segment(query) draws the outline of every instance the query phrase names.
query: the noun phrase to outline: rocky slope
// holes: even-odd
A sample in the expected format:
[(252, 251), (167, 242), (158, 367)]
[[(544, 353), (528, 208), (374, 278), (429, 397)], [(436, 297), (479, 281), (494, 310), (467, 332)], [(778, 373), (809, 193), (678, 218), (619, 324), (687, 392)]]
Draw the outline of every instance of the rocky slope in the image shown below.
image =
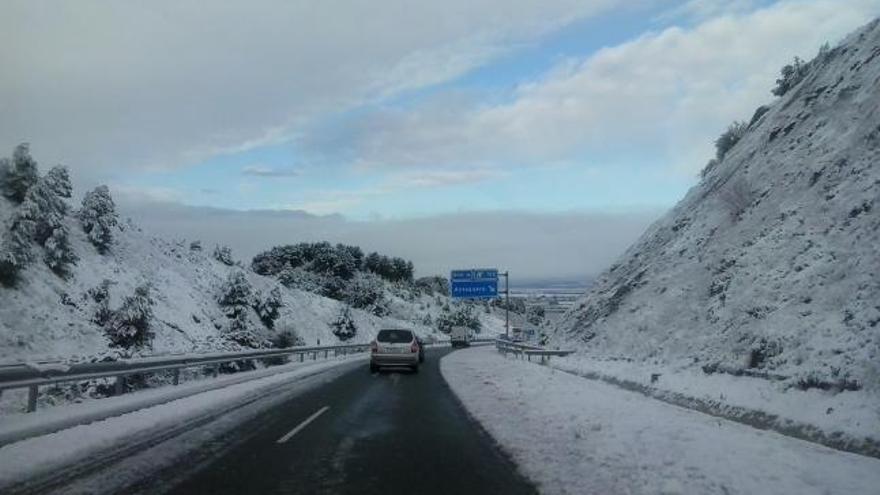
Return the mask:
[(741, 139), (668, 214), (654, 224), (599, 280), (558, 326), (556, 338), (581, 348), (586, 355), (657, 363), (777, 378), (800, 388), (880, 390), (880, 147), (880, 23), (876, 20), (847, 37), (839, 46), (818, 56), (800, 82), (755, 115)]

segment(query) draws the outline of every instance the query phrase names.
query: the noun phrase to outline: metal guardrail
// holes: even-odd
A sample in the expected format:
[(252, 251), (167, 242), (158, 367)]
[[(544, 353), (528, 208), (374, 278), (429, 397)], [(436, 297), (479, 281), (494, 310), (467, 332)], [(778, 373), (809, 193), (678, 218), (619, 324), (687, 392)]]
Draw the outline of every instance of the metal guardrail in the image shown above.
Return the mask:
[(575, 352), (574, 350), (554, 349), (548, 349), (538, 346), (521, 342), (514, 342), (496, 338), (495, 343), (497, 349), (504, 354), (510, 353), (530, 361), (532, 356), (541, 356), (541, 363), (547, 362), (553, 356), (566, 356)]
[(308, 354), (316, 361), (319, 354), (323, 353), (326, 359), (332, 351), (335, 355), (363, 352), (369, 349), (369, 344), (349, 344), (345, 345), (297, 347), (265, 350), (261, 349), (237, 352), (152, 356), (112, 361), (67, 364), (62, 362), (47, 362), (12, 364), (0, 366), (0, 393), (5, 390), (25, 388), (29, 389), (27, 412), (36, 411), (39, 387), (58, 383), (103, 378), (115, 378), (115, 394), (119, 395), (123, 393), (126, 376), (135, 374), (168, 371), (174, 371), (173, 385), (179, 385), (180, 369), (200, 366), (215, 365), (214, 376), (219, 373), (219, 365), (224, 363), (298, 355), (301, 363)]

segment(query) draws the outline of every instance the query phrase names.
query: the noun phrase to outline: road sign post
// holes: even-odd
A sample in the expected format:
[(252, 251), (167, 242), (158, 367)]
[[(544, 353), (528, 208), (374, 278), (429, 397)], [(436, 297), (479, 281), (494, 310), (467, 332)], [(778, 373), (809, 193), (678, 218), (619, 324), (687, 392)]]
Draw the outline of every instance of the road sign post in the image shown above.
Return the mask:
[(468, 270), (452, 270), (450, 276), (450, 296), (454, 299), (491, 299), (498, 296), (498, 280), (499, 274), (497, 269), (472, 269)]
[(509, 323), (509, 271), (506, 271), (501, 275), (505, 277), (505, 291), (504, 289), (505, 297), (505, 335), (508, 340), (510, 336), (509, 333), (510, 326)]
[(505, 280), (505, 287), (504, 291), (505, 299), (505, 335), (509, 338), (510, 329), (509, 308), (509, 270), (501, 273), (496, 269), (467, 269), (465, 270), (451, 270), (450, 275), (450, 297), (454, 299), (492, 299), (499, 296), (498, 281), (499, 276), (503, 276)]

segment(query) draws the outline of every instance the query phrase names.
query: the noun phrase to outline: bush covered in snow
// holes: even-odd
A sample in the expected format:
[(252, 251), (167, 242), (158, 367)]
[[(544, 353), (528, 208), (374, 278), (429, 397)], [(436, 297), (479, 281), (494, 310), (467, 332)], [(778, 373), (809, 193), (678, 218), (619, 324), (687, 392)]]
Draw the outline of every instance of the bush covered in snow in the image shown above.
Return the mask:
[(99, 253), (106, 254), (113, 245), (113, 228), (118, 225), (118, 218), (114, 202), (109, 189), (106, 185), (101, 185), (86, 194), (82, 202), (82, 206), (78, 213), (81, 224), (90, 241), (97, 249)]
[(782, 67), (780, 71), (780, 77), (776, 81), (776, 85), (772, 90), (772, 94), (776, 96), (783, 96), (792, 88), (796, 85), (805, 77), (809, 70), (809, 65), (796, 56), (793, 62)]
[(332, 333), (341, 341), (347, 341), (355, 337), (357, 333), (357, 327), (352, 317), (350, 310), (348, 306), (344, 306), (335, 320), (331, 323)]
[(748, 126), (745, 122), (735, 121), (734, 120), (715, 142), (716, 152), (716, 158), (718, 161), (722, 161), (730, 149), (742, 138), (746, 131)]
[(151, 323), (153, 316), (153, 308), (154, 302), (151, 296), (151, 288), (149, 284), (143, 284), (135, 288), (134, 294), (125, 298), (121, 306), (115, 311), (105, 327), (105, 331), (113, 346), (129, 349), (134, 348), (142, 348), (148, 345), (153, 336), (151, 329)]
[(228, 246), (224, 246), (216, 245), (213, 252), (213, 257), (218, 261), (228, 266), (232, 266), (235, 265), (231, 250)]
[(732, 220), (737, 221), (754, 200), (754, 193), (751, 187), (747, 181), (740, 176), (727, 184), (722, 188), (719, 194), (719, 198)]
[(305, 345), (305, 342), (299, 335), (292, 326), (287, 326), (276, 333), (271, 339), (272, 348), (286, 348)]
[(482, 326), (473, 305), (458, 303), (450, 307), (446, 307), (438, 316), (435, 321), (438, 330), (447, 334), (451, 333), (453, 327), (461, 326), (469, 328), (478, 333), (481, 331)]
[(449, 295), (449, 285), (448, 281), (445, 277), (437, 276), (426, 276), (415, 280), (415, 285), (418, 290), (425, 294), (430, 295), (438, 294), (441, 295)]
[(222, 330), (223, 337), (245, 348), (260, 348), (269, 347), (271, 344), (257, 333), (255, 328), (250, 323), (248, 317), (247, 312), (241, 312), (230, 319), (228, 323)]

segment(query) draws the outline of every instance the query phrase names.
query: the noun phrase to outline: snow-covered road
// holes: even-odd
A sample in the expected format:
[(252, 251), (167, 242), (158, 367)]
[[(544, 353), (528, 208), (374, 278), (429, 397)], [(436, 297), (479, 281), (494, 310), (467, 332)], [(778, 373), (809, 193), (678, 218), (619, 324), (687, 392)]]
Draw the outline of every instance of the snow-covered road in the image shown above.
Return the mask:
[[(188, 426), (221, 416), (229, 418), (224, 427), (232, 428), (243, 417), (250, 417), (278, 403), (291, 395), (331, 381), (345, 371), (362, 365), (365, 355), (351, 355), (347, 357), (303, 364), (295, 363), (277, 367), (274, 374), (260, 376), (247, 381), (234, 380), (235, 375), (219, 381), (228, 383), (226, 387), (203, 390), (205, 384), (189, 384), (192, 395), (180, 397), (175, 386), (93, 403), (70, 407), (73, 417), (77, 415), (76, 409), (87, 409), (86, 413), (124, 408), (130, 404), (143, 404), (145, 408), (6, 445), (0, 449), (0, 491), (31, 490), (31, 485), (43, 483), (43, 479), (58, 477), (64, 482), (65, 471), (88, 471), (77, 463), (97, 462), (103, 456), (115, 461), (124, 446), (151, 445), (150, 439), (174, 430), (189, 431)], [(165, 462), (173, 462), (175, 458), (167, 447), (163, 447), (164, 455), (147, 457), (144, 462), (126, 471), (135, 473), (157, 469)], [(35, 427), (42, 420), (52, 422), (64, 413), (64, 408), (24, 417), (24, 427)], [(113, 472), (112, 482), (126, 482), (117, 470)], [(115, 491), (106, 479), (99, 490), (110, 492)], [(218, 436), (219, 427), (208, 433)], [(250, 406), (238, 411), (239, 404)], [(94, 486), (84, 491), (94, 492)]]
[(843, 452), (680, 408), (596, 381), (584, 379), (554, 369), (501, 356), (492, 348), (475, 348), (450, 354), (441, 363), (442, 374), (469, 411), (517, 462), (524, 473), (538, 484), (542, 492), (553, 494), (615, 493), (778, 494), (880, 493), (880, 460)]

